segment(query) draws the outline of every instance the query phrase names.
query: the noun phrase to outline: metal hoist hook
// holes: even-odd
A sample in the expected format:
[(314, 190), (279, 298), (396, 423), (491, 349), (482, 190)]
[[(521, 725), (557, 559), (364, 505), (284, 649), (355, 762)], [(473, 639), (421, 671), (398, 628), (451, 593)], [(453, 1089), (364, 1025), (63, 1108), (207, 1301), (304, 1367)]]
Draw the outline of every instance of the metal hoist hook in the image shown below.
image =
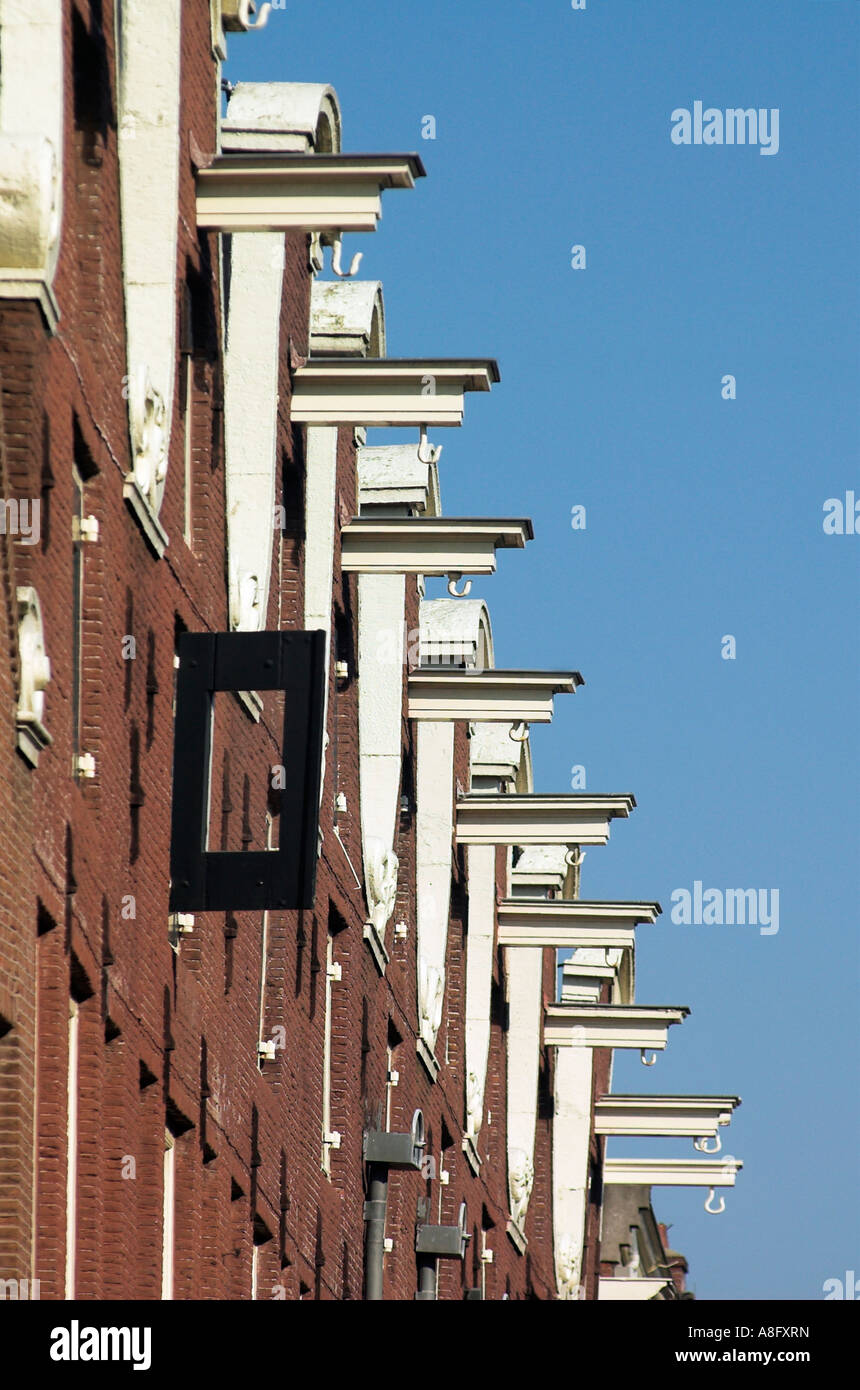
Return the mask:
[(348, 270), (344, 269), (342, 263), (342, 236), (335, 236), (331, 244), (331, 267), (334, 274), (341, 279), (348, 279), (355, 276), (359, 268), (364, 253), (359, 250), (353, 257)]
[(649, 1060), (645, 1049), (640, 1049), (640, 1058), (642, 1065), (650, 1067), (656, 1064), (657, 1058), (657, 1053), (653, 1051)]
[(718, 1133), (714, 1136), (715, 1142), (713, 1147), (709, 1147), (707, 1137), (703, 1137), (694, 1139), (694, 1149), (705, 1154), (714, 1154), (721, 1151), (721, 1139)]
[(419, 461), (425, 464), (436, 464), (441, 454), (442, 446), (433, 446), (428, 443), (427, 425), (421, 425), (419, 442), (417, 454)]
[(454, 598), (463, 598), (468, 596), (471, 591), (472, 585), (471, 579), (464, 581), (462, 589), (458, 590), (457, 585), (458, 581), (462, 579), (461, 573), (454, 573), (448, 576), (447, 590), (450, 596)]
[(711, 1204), (715, 1197), (715, 1189), (711, 1188), (707, 1199), (704, 1205), (704, 1210), (710, 1214), (722, 1214), (725, 1210), (726, 1205), (725, 1200), (722, 1196), (719, 1199), (720, 1205), (717, 1207), (712, 1207)]
[(509, 737), (512, 741), (522, 744), (529, 740), (529, 731), (525, 722), (521, 721), (519, 724), (513, 725), (509, 728)]
[(266, 25), (271, 8), (271, 3), (264, 3), (260, 8), (256, 23), (251, 23), (251, 15), (257, 14), (257, 7), (253, 0), (240, 0), (238, 11), (239, 23), (245, 31), (252, 31), (262, 29)]

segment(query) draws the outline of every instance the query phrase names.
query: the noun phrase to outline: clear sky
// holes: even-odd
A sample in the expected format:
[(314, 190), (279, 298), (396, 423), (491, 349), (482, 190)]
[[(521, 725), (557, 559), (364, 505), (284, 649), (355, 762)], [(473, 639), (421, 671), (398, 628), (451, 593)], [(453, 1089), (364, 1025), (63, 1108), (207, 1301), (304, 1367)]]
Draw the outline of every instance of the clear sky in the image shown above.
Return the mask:
[[(524, 553), (500, 553), (499, 574), (472, 587), (491, 607), (498, 666), (577, 667), (587, 686), (557, 701), (554, 725), (532, 732), (537, 791), (569, 791), (572, 765), (584, 765), (590, 792), (634, 792), (639, 807), (583, 865), (583, 897), (661, 900), (663, 918), (639, 931), (637, 1001), (692, 1007), (653, 1069), (643, 1069), (636, 1054), (616, 1053), (615, 1090), (739, 1094), (744, 1102), (722, 1145), (746, 1165), (719, 1218), (703, 1213), (704, 1191), (655, 1189), (654, 1208), (690, 1261), (692, 1287), (701, 1299), (821, 1299), (823, 1282), (860, 1268), (858, 1076), (858, 566), (860, 534), (824, 534), (824, 502), (860, 491), (858, 459), (858, 77), (860, 6), (848, 0), (592, 0), (579, 12), (566, 0), (287, 1), (259, 35), (230, 36), (229, 79), (331, 82), (341, 99), (345, 151), (419, 151), (429, 174), (414, 193), (386, 193), (379, 232), (346, 239), (346, 252), (365, 251), (360, 276), (384, 281), (389, 356), (497, 356), (503, 379), (490, 396), (468, 396), (464, 429), (439, 431), (443, 508), (448, 515), (530, 515), (537, 536)], [(756, 926), (681, 925), (671, 922), (672, 892), (712, 887), (779, 890), (779, 932), (763, 935)], [(703, 107), (779, 110), (779, 152), (748, 145), (672, 143), (672, 111)], [(690, 1141), (612, 1141), (610, 1153), (692, 1157)], [(571, 529), (573, 506), (586, 507), (586, 530)], [(571, 246), (585, 246), (585, 269), (571, 268)], [(736, 377), (736, 400), (723, 399), (724, 376)], [(736, 659), (723, 659), (724, 637), (735, 638)]]

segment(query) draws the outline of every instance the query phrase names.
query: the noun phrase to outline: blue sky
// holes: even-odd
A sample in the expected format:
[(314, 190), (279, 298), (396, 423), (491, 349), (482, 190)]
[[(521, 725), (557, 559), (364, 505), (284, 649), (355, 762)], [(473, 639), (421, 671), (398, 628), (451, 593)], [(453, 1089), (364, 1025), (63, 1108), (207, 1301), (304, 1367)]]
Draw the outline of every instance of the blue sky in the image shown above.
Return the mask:
[[(491, 606), (498, 666), (577, 667), (587, 686), (557, 703), (553, 726), (533, 731), (537, 791), (570, 790), (570, 767), (584, 764), (589, 792), (633, 791), (639, 808), (583, 866), (583, 897), (661, 900), (664, 917), (639, 931), (637, 999), (693, 1008), (654, 1068), (644, 1071), (635, 1054), (616, 1054), (615, 1090), (740, 1094), (744, 1100), (723, 1146), (746, 1164), (720, 1218), (705, 1215), (699, 1190), (655, 1189), (653, 1205), (690, 1261), (692, 1286), (701, 1299), (821, 1299), (823, 1282), (860, 1267), (857, 878), (858, 852), (858, 535), (824, 535), (824, 501), (860, 490), (858, 459), (858, 78), (860, 6), (844, 0), (588, 0), (585, 12), (562, 0), (431, 0), (354, 5), (290, 0), (257, 36), (230, 36), (230, 80), (330, 81), (342, 102), (346, 151), (419, 151), (429, 172), (415, 192), (386, 194), (380, 231), (345, 244), (365, 253), (360, 275), (384, 281), (389, 356), (497, 356), (503, 378), (490, 397), (468, 396), (464, 429), (439, 431), (443, 504), (447, 515), (531, 515), (537, 536), (524, 554), (500, 554), (499, 574), (472, 587)], [(700, 100), (707, 106), (779, 109), (780, 151), (765, 157), (753, 146), (672, 144), (671, 112)], [(780, 932), (765, 937), (753, 926), (678, 926), (669, 919), (672, 891), (704, 887), (779, 889)], [(686, 1141), (613, 1141), (609, 1152), (687, 1157)], [(586, 530), (570, 529), (572, 506), (586, 506)], [(572, 245), (586, 246), (586, 269), (571, 269)], [(423, 116), (436, 117), (436, 140), (421, 139)], [(724, 375), (736, 376), (736, 400), (721, 398)], [(720, 656), (727, 634), (736, 638), (736, 660)]]

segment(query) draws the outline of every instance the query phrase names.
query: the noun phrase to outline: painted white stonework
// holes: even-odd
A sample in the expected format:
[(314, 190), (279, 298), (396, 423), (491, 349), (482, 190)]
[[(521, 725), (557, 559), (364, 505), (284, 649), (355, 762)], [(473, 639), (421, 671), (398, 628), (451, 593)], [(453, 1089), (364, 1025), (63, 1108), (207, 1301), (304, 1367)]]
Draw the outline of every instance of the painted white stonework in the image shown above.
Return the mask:
[[(523, 1234), (533, 1179), (533, 1162), (542, 1020), (542, 981), (544, 954), (541, 948), (505, 950), (509, 1016), (507, 1043), (508, 1089), (508, 1174), (511, 1217), (518, 1230)], [(522, 762), (517, 771), (516, 791), (528, 794), (532, 791), (531, 763), (526, 744), (513, 745), (522, 751)], [(490, 759), (500, 757), (500, 747), (485, 735), (479, 743), (478, 754)]]
[(490, 1007), (496, 919), (495, 848), (491, 846), (470, 846), (467, 851), (468, 931), (465, 976), (466, 999), (465, 1016), (466, 1134), (476, 1142), (482, 1125), (490, 1033)]
[(381, 357), (385, 355), (385, 337), (384, 306), (381, 283), (377, 281), (322, 281), (315, 279), (311, 285), (310, 347), (312, 355), (358, 357), (362, 356)]
[(472, 670), (487, 670), (494, 666), (492, 631), (487, 606), (482, 600), (452, 599), (422, 600), (419, 610), (419, 643), (420, 665), (451, 665)]
[[(232, 629), (252, 632), (265, 628), (275, 527), (278, 379), (280, 352), (280, 316), (284, 263), (284, 238), (281, 232), (257, 232), (234, 237), (231, 243), (231, 275), (224, 362), (224, 392), (229, 606)], [(340, 139), (340, 115), (334, 90), (321, 84), (279, 83), (248, 83), (235, 86), (222, 127), (222, 144), (226, 150), (287, 150), (305, 152)], [(332, 427), (307, 430), (305, 627), (330, 633), (334, 544), (337, 430)]]
[[(285, 246), (281, 235), (262, 233), (233, 238), (229, 305), (224, 360), (225, 484), (226, 488), (229, 610), (231, 630), (261, 631), (266, 624), (273, 541), (275, 536), (275, 482), (277, 462), (277, 417), (280, 313)], [(325, 460), (331, 455), (331, 439), (336, 440), (336, 431), (319, 431), (324, 437), (317, 451)], [(326, 565), (328, 589), (328, 628), (331, 603), (331, 560)], [(324, 505), (314, 496), (316, 506)]]
[(51, 665), (46, 653), (41, 608), (37, 590), (28, 586), (17, 587), (18, 621), (18, 643), (20, 663), (20, 686), (16, 717), (18, 749), (32, 766), (38, 766), (39, 752), (53, 741), (44, 726), (45, 690), (51, 678)]
[(450, 900), (453, 822), (453, 766), (455, 725), (451, 722), (425, 722), (416, 728), (416, 817), (417, 951), (419, 1020), (421, 1039), (429, 1051), (433, 1053), (442, 1014)]
[(121, 58), (118, 79), (118, 139), (127, 354), (127, 393), (133, 466), (124, 493), (159, 554), (167, 541), (157, 525), (147, 529), (146, 512), (158, 519), (166, 479), (176, 361), (176, 267), (177, 263), (181, 22), (181, 0), (124, 0), (119, 10)]
[[(328, 728), (328, 704), (332, 611), (332, 579), (334, 556), (338, 433), (336, 429), (309, 428), (306, 433), (305, 516), (305, 563), (304, 626), (306, 630), (322, 630), (326, 635), (324, 690), (324, 738), (321, 758), (320, 801), (321, 805), (325, 787), (326, 756), (329, 741)], [(272, 488), (277, 461), (275, 456), (271, 468)], [(252, 241), (254, 237), (236, 239)]]
[(521, 735), (511, 736), (516, 733), (516, 726), (509, 724), (485, 723), (477, 722), (470, 727), (470, 790), (490, 792), (508, 790), (525, 793), (532, 787), (532, 768), (530, 742), (527, 736), (523, 739)]
[[(590, 1050), (565, 1049), (557, 1051), (555, 1077), (555, 1110), (553, 1126), (553, 1211), (555, 1262), (558, 1296), (562, 1300), (577, 1300), (582, 1296), (580, 1285), (588, 1174), (588, 1150), (591, 1122), (592, 1055)], [(562, 845), (534, 845), (524, 849), (511, 873), (511, 899), (546, 901), (551, 893), (561, 899), (574, 899), (578, 893), (579, 854), (573, 855)], [(517, 962), (520, 956), (533, 954), (530, 948), (506, 949), (506, 958)], [(603, 959), (604, 952), (581, 951), (576, 956), (598, 955)], [(565, 990), (568, 984), (566, 970), (563, 976)], [(540, 1011), (540, 984), (536, 992)]]
[(546, 898), (552, 890), (557, 897), (574, 898), (574, 868), (571, 862), (568, 849), (562, 845), (532, 845), (523, 850), (512, 873), (511, 897)]
[[(494, 951), (496, 940), (496, 910), (495, 846), (468, 846), (467, 852), (468, 930), (465, 981), (466, 1134), (475, 1145), (482, 1125), (490, 1035), (490, 1005)], [(496, 789), (501, 781), (526, 792), (532, 786), (529, 742), (515, 741), (509, 737), (510, 725), (474, 724), (470, 736), (470, 775), (472, 788), (489, 782)]]
[[(305, 529), (305, 628), (323, 630), (326, 634), (326, 707), (330, 650), (336, 502), (337, 428), (308, 426), (306, 433)], [(381, 286), (377, 281), (351, 284), (313, 282), (309, 330), (312, 351), (320, 351), (319, 330), (326, 332), (325, 349), (337, 355), (365, 355), (372, 344), (376, 351), (384, 347), (384, 315)], [(392, 848), (393, 829), (388, 844), (376, 844), (373, 834), (363, 838), (365, 877), (370, 920), (380, 939), (393, 909), (397, 877), (397, 861)], [(324, 748), (320, 796), (325, 781), (325, 752)]]
[[(366, 896), (370, 919), (366, 933), (372, 931), (382, 951), (373, 951), (378, 961), (384, 961), (384, 934), (394, 908), (398, 863), (394, 850), (401, 778), (402, 707), (405, 651), (405, 616), (406, 578), (403, 574), (375, 575), (358, 575), (359, 758), (361, 823)], [(382, 508), (386, 513), (407, 516), (414, 510), (438, 509), (440, 502), (435, 466), (421, 463), (413, 446), (393, 446), (377, 449), (358, 448), (359, 508), (372, 514)], [(424, 1002), (436, 993), (436, 984), (427, 977)]]
[(64, 90), (63, 67), (63, 12), (56, 0), (0, 0), (0, 62), (3, 71), (0, 86), (0, 297), (38, 299), (50, 329), (55, 327), (59, 313), (51, 288), (60, 246)]
[(564, 1300), (578, 1299), (581, 1277), (588, 1181), (588, 1154), (591, 1124), (592, 1050), (588, 1048), (559, 1049), (556, 1055), (554, 1120), (553, 1125), (553, 1214), (556, 1272), (559, 1299)]
[(562, 1003), (598, 1003), (603, 983), (609, 984), (609, 1003), (613, 1005), (632, 1005), (635, 997), (635, 949), (599, 949), (577, 948), (563, 966)]
[(441, 514), (441, 505), (437, 462), (424, 462), (418, 457), (418, 445), (395, 445), (376, 447), (366, 446), (358, 449), (358, 477), (360, 513), (364, 515), (418, 515), (437, 516)]
[[(432, 1052), (441, 1018), (449, 917), (453, 820), (453, 783), (454, 721), (430, 720), (418, 723), (416, 730), (417, 766), (417, 824), (418, 980), (419, 1013), (424, 1043)], [(480, 661), (482, 669), (493, 665), (492, 634), (488, 611), (483, 601), (446, 599), (421, 602), (419, 610), (419, 659), (473, 668)], [(477, 961), (471, 961), (475, 1000), (466, 1007), (474, 1020), (484, 998), (489, 999), (489, 984), (486, 974), (487, 932), (494, 933), (494, 885), (491, 923), (487, 922), (488, 871), (493, 876), (492, 859), (470, 860), (470, 876), (475, 870), (480, 877), (474, 883), (478, 902), (476, 936)], [(486, 1070), (486, 1042), (480, 1025), (471, 1029), (471, 1045), (467, 1039), (467, 1106), (479, 1127)], [(471, 935), (466, 972), (471, 956)], [(470, 934), (473, 909), (470, 902)]]
[(398, 863), (394, 848), (401, 774), (403, 667), (400, 649), (404, 624), (406, 578), (402, 575), (358, 576), (359, 760), (362, 846), (369, 917), (378, 938), (382, 939), (394, 907)]
[(320, 428), (307, 430), (305, 502), (305, 519), (306, 527), (304, 625), (306, 629), (322, 629), (330, 633), (332, 608), (332, 581), (335, 529), (336, 493), (337, 430)]
[(336, 153), (340, 151), (341, 135), (341, 115), (337, 96), (333, 88), (326, 84), (302, 83), (243, 83), (234, 86), (222, 127), (222, 147), (224, 151), (248, 151), (302, 153), (314, 150), (320, 153)]
[(533, 1163), (541, 1034), (543, 950), (527, 949), (505, 950), (509, 1019), (507, 1042), (507, 1127), (509, 1193), (511, 1216), (519, 1231), (523, 1232), (533, 1180)]

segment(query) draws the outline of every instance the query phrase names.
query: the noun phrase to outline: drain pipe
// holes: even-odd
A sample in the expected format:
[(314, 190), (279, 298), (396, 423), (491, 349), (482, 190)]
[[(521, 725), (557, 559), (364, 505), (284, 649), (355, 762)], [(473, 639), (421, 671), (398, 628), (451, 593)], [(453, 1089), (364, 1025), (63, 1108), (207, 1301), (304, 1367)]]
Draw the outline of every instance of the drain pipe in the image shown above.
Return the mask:
[(367, 1228), (365, 1251), (365, 1301), (380, 1301), (384, 1300), (383, 1275), (389, 1170), (420, 1171), (425, 1147), (425, 1131), (423, 1115), (420, 1110), (415, 1110), (409, 1133), (396, 1133), (378, 1130), (365, 1132), (363, 1147), (365, 1161), (368, 1166), (369, 1196), (364, 1205), (364, 1220)]
[(415, 1295), (415, 1301), (437, 1301), (437, 1263), (440, 1258), (464, 1260), (469, 1235), (466, 1203), (463, 1202), (460, 1207), (457, 1226), (419, 1224), (416, 1231), (416, 1249), (418, 1273), (418, 1289)]
[(377, 1162), (369, 1165), (369, 1197), (364, 1206), (364, 1218), (366, 1225), (366, 1301), (381, 1301), (383, 1297), (383, 1271), (385, 1228), (388, 1188), (388, 1167)]
[(436, 1258), (426, 1255), (418, 1255), (418, 1290), (415, 1296), (416, 1301), (437, 1301), (437, 1287), (436, 1283), (437, 1271)]

